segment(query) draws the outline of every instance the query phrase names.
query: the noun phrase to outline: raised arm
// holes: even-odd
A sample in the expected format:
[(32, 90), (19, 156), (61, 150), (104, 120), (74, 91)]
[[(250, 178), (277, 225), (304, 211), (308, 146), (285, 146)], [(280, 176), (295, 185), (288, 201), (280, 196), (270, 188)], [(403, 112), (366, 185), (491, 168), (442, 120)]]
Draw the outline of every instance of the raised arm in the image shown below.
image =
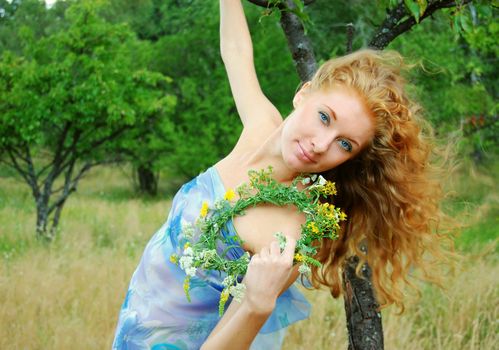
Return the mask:
[(256, 73), (253, 58), (253, 47), (248, 27), (241, 2), (241, 0), (220, 0), (220, 42), (221, 56), (226, 69), (232, 93), (240, 118), (245, 128), (255, 128), (261, 126), (262, 123), (280, 123), (282, 118), (278, 111), (263, 93), (259, 84)]

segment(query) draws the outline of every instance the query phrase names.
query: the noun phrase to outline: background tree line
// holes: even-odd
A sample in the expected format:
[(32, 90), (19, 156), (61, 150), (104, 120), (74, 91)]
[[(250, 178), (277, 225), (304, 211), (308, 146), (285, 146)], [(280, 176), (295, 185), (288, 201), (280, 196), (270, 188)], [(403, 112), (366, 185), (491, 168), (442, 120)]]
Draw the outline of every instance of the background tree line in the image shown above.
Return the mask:
[[(228, 153), (236, 141), (241, 129), (219, 53), (218, 36), (218, 2), (183, 0), (94, 0), (57, 2), (51, 8), (37, 0), (0, 0), (0, 160), (5, 163), (30, 186), (37, 209), (37, 236), (50, 239), (54, 237), (64, 203), (77, 186), (79, 180), (95, 165), (117, 162), (132, 163), (139, 190), (152, 194), (157, 193), (159, 173), (180, 181), (195, 175)], [(412, 62), (422, 62), (426, 70), (414, 69), (410, 77), (411, 87), (425, 108), (427, 117), (441, 136), (455, 131), (462, 133), (462, 154), (473, 157), (477, 162), (485, 162), (497, 153), (497, 40), (498, 32), (497, 7), (494, 1), (458, 1), (422, 20), (427, 8), (438, 1), (316, 1), (304, 7), (301, 1), (295, 2), (318, 61), (346, 53), (348, 43), (355, 49), (365, 47), (390, 10), (403, 5), (420, 24), (391, 42), (388, 48), (397, 49)], [(262, 88), (285, 116), (290, 112), (292, 97), (300, 81), (279, 23), (280, 11), (255, 6), (247, 2), (245, 6), (254, 44), (256, 66)]]

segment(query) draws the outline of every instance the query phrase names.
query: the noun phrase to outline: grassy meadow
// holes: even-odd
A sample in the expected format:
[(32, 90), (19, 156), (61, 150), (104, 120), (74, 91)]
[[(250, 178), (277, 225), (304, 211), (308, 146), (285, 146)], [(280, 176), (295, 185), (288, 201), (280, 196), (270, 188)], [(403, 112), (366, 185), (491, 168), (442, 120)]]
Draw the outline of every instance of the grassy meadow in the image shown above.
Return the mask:
[[(77, 192), (70, 196), (62, 214), (59, 236), (53, 244), (47, 245), (37, 242), (34, 237), (35, 209), (29, 188), (6, 169), (0, 169), (0, 349), (109, 349), (111, 344), (117, 317), (131, 275), (149, 238), (161, 225), (167, 217), (171, 199), (165, 194), (158, 199), (142, 198), (134, 194), (127, 172), (117, 167), (96, 168), (82, 180)], [(497, 241), (499, 213), (499, 195), (496, 175), (499, 167), (495, 164), (486, 169), (477, 170), (470, 166), (463, 166), (448, 184), (453, 191), (446, 205), (466, 225), (457, 240), (457, 245), (463, 256), (457, 273), (447, 279), (447, 291), (422, 284), (422, 298), (410, 300), (406, 312), (400, 316), (391, 308), (382, 311), (386, 349), (497, 349), (499, 345), (499, 272)], [(285, 341), (284, 349), (347, 349), (347, 338), (342, 300), (333, 300), (326, 291), (305, 291), (313, 306), (311, 318), (292, 326)]]

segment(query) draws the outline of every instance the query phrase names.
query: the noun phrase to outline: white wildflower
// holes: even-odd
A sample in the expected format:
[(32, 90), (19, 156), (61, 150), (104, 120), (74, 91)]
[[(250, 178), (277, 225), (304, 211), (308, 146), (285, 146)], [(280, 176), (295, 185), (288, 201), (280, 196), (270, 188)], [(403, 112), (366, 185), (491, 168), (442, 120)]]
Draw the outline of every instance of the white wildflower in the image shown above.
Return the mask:
[(304, 185), (308, 185), (311, 181), (312, 180), (308, 177), (306, 177), (302, 179), (301, 183)]
[(279, 248), (280, 246), (281, 251), (285, 249), (286, 245), (286, 238), (283, 234), (282, 232), (277, 232), (273, 234), (277, 239), (279, 243)]
[(317, 174), (312, 174), (311, 176), (311, 180), (315, 182), (315, 181), (317, 178)]
[(203, 218), (198, 218), (195, 223), (195, 226), (202, 232), (206, 232), (207, 228), (207, 224), (206, 220), (202, 219)]
[(245, 285), (241, 283), (237, 283), (236, 285), (229, 287), (229, 292), (237, 302), (242, 302), (243, 298), (245, 293), (246, 287)]
[(233, 285), (235, 281), (234, 277), (232, 276), (229, 276), (225, 277), (225, 278), (222, 283), (224, 287), (228, 287)]
[(186, 247), (188, 248), (184, 249), (183, 255), (186, 256), (193, 256), (194, 254), (194, 252), (192, 248), (190, 247)]
[(308, 276), (311, 272), (311, 270), (309, 266), (305, 264), (301, 264), (303, 265), (300, 265), (298, 270), (300, 274), (302, 274)]
[(205, 256), (204, 254), (205, 259), (210, 260), (211, 260), (217, 256), (217, 251), (214, 249), (210, 249), (212, 250), (204, 250)]
[(209, 268), (210, 264), (211, 263), (212, 263), (217, 254), (216, 250), (212, 249), (211, 250), (205, 249), (203, 250), (195, 253), (195, 260), (201, 262), (203, 268)]
[(243, 259), (246, 263), (247, 264), (248, 264), (250, 260), (251, 257), (250, 256), (249, 252), (246, 251), (244, 255), (240, 258)]
[(179, 260), (180, 267), (185, 271), (192, 266), (193, 262), (193, 257), (191, 256), (182, 256)]
[(186, 269), (185, 270), (186, 274), (191, 277), (194, 277), (196, 273), (196, 268), (192, 266)]
[(321, 175), (319, 175), (318, 183), (320, 186), (324, 186), (327, 182), (327, 180)]
[(183, 223), (182, 226), (182, 233), (184, 237), (188, 240), (192, 240), (195, 230), (195, 226), (191, 223)]

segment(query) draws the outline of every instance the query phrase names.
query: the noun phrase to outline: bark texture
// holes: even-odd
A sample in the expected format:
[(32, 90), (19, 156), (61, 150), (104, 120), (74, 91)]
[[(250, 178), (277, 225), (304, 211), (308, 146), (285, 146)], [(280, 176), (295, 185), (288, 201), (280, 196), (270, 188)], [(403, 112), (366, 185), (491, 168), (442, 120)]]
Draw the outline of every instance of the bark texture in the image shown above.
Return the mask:
[(355, 256), (348, 259), (344, 267), (343, 276), (343, 281), (344, 301), (347, 325), (349, 337), (349, 350), (377, 350), (384, 349), (384, 341), (381, 315), (378, 310), (379, 306), (376, 300), (372, 283), (372, 273), (370, 268), (366, 263), (361, 269), (361, 273), (362, 277), (357, 276), (355, 271), (359, 262), (359, 258)]
[[(375, 49), (382, 50), (392, 41), (397, 37), (412, 28), (413, 26), (418, 24), (415, 19), (410, 13), (402, 1), (398, 6), (387, 12), (387, 16), (373, 37), (370, 41), (368, 46)], [(462, 6), (471, 2), (471, 0), (452, 1), (446, 0), (438, 0), (434, 1), (429, 1), (426, 9), (419, 21), (420, 22), (429, 17), (439, 9), (455, 7), (457, 2)]]
[(298, 16), (293, 13), (292, 10), (296, 10), (296, 5), (293, 0), (286, 0), (285, 3), (287, 9), (281, 12), (281, 18), (280, 22), (286, 37), (288, 45), (290, 51), (300, 79), (303, 82), (310, 80), (317, 69), (317, 64), (311, 43), (309, 39), (305, 34), (304, 28)]

